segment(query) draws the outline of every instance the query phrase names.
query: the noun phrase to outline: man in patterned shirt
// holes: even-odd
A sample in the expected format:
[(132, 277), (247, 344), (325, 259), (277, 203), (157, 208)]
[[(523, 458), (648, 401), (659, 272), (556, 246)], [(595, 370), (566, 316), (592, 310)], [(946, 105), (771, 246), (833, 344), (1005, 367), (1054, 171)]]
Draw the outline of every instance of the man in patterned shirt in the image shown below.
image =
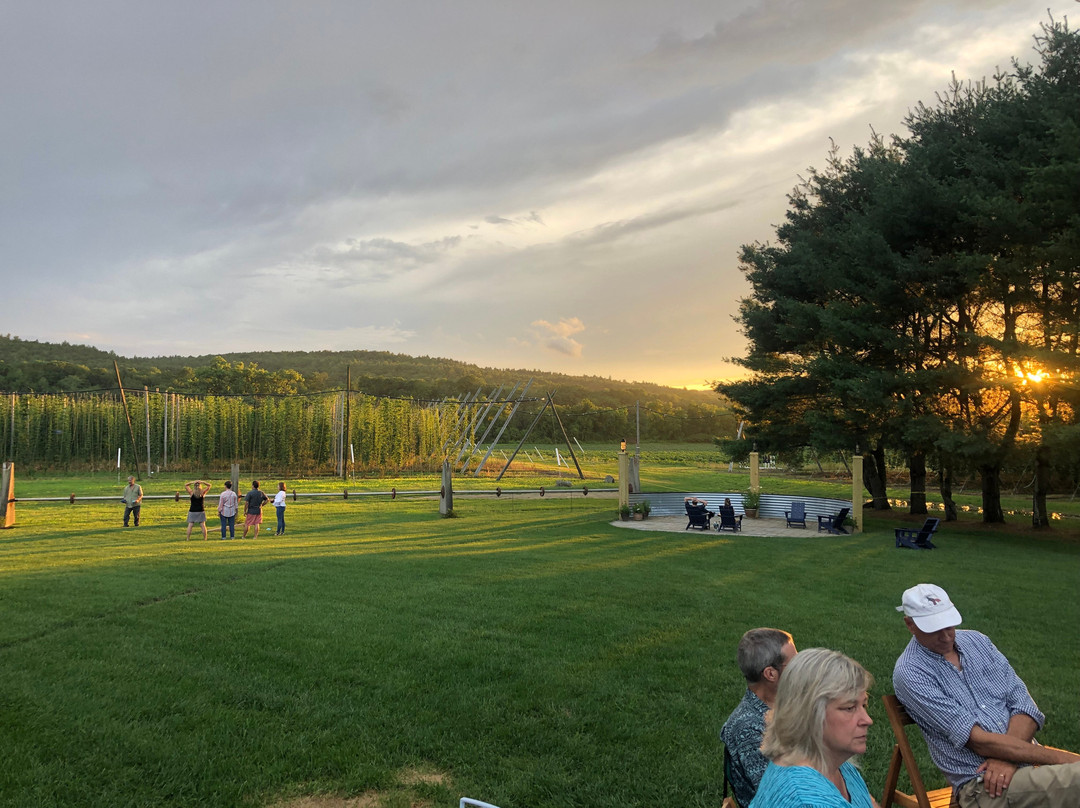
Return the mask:
[(962, 618), (943, 589), (931, 584), (920, 584), (905, 591), (900, 608), (912, 638), (895, 664), (893, 682), (896, 696), (922, 730), (933, 759), (953, 787), (961, 808), (1080, 807), (1080, 755), (1040, 745), (1033, 738), (1046, 720), (1006, 658), (983, 633), (956, 629)]
[(747, 682), (747, 689), (743, 698), (724, 724), (720, 734), (731, 760), (729, 779), (739, 806), (749, 806), (769, 761), (760, 752), (766, 713), (773, 704), (779, 679), (784, 668), (797, 653), (791, 635), (784, 631), (771, 628), (757, 628), (746, 632), (741, 639), (737, 651), (737, 662)]

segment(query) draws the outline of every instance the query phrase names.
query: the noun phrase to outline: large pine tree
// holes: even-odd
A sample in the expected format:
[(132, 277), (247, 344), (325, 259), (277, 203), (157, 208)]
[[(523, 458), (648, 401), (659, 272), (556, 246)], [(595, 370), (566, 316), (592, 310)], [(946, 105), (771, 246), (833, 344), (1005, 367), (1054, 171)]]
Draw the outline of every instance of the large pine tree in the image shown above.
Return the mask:
[(931, 106), (919, 105), (906, 121), (910, 133), (887, 144), (878, 136), (846, 160), (831, 152), (825, 171), (812, 170), (791, 196), (786, 221), (776, 230), (776, 245), (747, 244), (739, 256), (752, 289), (739, 314), (751, 348), (741, 362), (753, 376), (717, 388), (736, 403), (752, 423), (748, 435), (763, 448), (868, 449), (871, 457), (864, 480), (877, 508), (888, 507), (884, 484), (886, 449), (906, 456), (911, 474), (913, 512), (925, 512), (925, 471), (928, 457), (939, 466), (948, 516), (952, 516), (950, 489), (953, 468), (973, 469), (981, 476), (984, 521), (1003, 521), (1000, 473), (1019, 448), (1032, 454), (1036, 464), (1036, 522), (1046, 524), (1045, 493), (1055, 455), (1047, 435), (1072, 437), (1076, 431), (1077, 332), (1080, 316), (1080, 39), (1064, 24), (1050, 21), (1035, 40), (1042, 63), (1036, 68), (1017, 64), (990, 83), (954, 84)]

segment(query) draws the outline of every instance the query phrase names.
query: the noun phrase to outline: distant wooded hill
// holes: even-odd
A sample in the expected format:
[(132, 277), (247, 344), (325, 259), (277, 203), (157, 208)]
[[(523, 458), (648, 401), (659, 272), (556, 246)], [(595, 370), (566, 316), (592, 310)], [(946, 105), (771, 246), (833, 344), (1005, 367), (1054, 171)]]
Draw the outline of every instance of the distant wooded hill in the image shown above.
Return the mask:
[[(629, 382), (594, 376), (578, 376), (523, 369), (487, 368), (450, 359), (426, 356), (416, 357), (381, 351), (290, 351), (233, 353), (188, 357), (126, 357), (85, 345), (41, 342), (0, 334), (0, 390), (7, 392), (62, 393), (111, 390), (117, 387), (113, 362), (118, 363), (125, 388), (175, 391), (191, 395), (287, 395), (315, 393), (345, 389), (347, 373), (351, 372), (351, 390), (374, 396), (438, 400), (477, 394), (489, 396), (502, 386), (501, 396), (509, 396), (514, 384), (533, 380), (527, 395), (539, 398), (554, 390), (556, 405), (571, 414), (590, 414), (594, 422), (602, 410), (625, 410), (640, 405), (642, 421), (648, 419), (650, 440), (707, 440), (734, 433), (736, 420), (726, 402), (713, 392), (672, 388), (645, 382)], [(623, 413), (611, 423), (621, 433), (634, 422)]]

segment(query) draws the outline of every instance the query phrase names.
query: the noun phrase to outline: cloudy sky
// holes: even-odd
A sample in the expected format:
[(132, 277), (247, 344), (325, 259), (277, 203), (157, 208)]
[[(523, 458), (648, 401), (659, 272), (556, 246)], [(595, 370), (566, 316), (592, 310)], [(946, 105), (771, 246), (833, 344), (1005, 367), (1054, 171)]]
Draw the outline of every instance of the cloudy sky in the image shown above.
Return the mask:
[(982, 79), (1015, 55), (1033, 62), (1032, 38), (1049, 10), (1059, 19), (1080, 9), (1073, 0), (594, 0), (500, 1), (224, 0), (214, 3), (11, 0), (0, 11), (0, 331), (29, 339), (86, 343), (132, 357), (254, 350), (372, 349), (452, 358), (488, 366), (539, 369), (694, 387), (738, 373), (725, 359), (745, 350), (733, 315), (747, 288), (736, 261), (739, 244), (770, 239), (801, 172), (824, 164), (831, 137), (845, 154), (876, 132), (900, 132), (906, 112), (957, 77)]

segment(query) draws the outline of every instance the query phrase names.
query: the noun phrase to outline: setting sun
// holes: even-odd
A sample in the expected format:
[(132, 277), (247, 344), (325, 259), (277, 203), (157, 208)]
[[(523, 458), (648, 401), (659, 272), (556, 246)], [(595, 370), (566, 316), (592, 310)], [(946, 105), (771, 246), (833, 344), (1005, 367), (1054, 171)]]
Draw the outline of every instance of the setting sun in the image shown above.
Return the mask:
[(1015, 372), (1017, 377), (1021, 378), (1026, 382), (1030, 382), (1036, 384), (1040, 383), (1051, 375), (1043, 370), (1027, 371), (1021, 368), (1016, 368)]

